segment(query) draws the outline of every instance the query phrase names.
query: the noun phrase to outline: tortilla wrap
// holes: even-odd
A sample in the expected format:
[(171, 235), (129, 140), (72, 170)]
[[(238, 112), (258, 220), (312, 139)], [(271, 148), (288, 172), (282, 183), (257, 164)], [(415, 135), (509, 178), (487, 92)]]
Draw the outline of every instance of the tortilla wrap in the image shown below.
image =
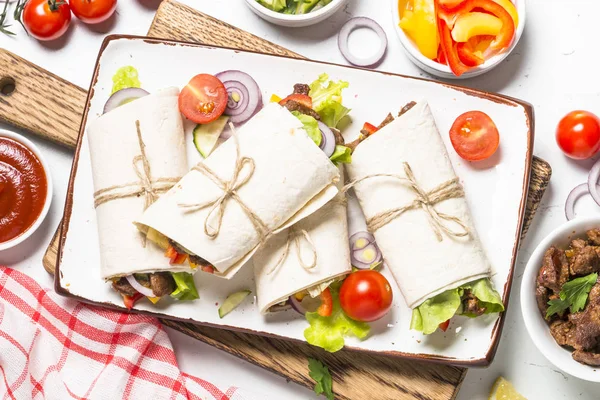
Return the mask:
[[(406, 211), (382, 227), (372, 232), (387, 264), (399, 286), (409, 307), (415, 308), (427, 299), (448, 290), (477, 279), (490, 277), (491, 266), (473, 225), (466, 199), (462, 196), (442, 201), (433, 206), (438, 212), (457, 217), (471, 233), (465, 237), (455, 238), (442, 233), (443, 241), (438, 241), (424, 208), (417, 208)], [(353, 161), (348, 167), (348, 174), (351, 181), (373, 174), (393, 174), (405, 176), (404, 162), (409, 164), (420, 187), (427, 192), (457, 177), (455, 173), (427, 102), (419, 102), (410, 110), (359, 144), (353, 154)], [(380, 213), (410, 204), (416, 199), (416, 193), (404, 183), (391, 177), (374, 177), (356, 184), (354, 189), (367, 220)], [(449, 222), (451, 228), (456, 228), (453, 222)]]
[[(258, 306), (261, 313), (266, 313), (270, 307), (288, 299), (291, 295), (350, 273), (352, 269), (349, 250), (347, 217), (344, 193), (338, 193), (335, 198), (313, 214), (273, 237), (253, 257)], [(316, 265), (310, 269), (303, 268), (302, 261), (306, 266), (312, 261), (316, 252)], [(307, 233), (314, 247), (302, 235), (303, 229)], [(294, 236), (289, 235), (298, 235), (298, 242), (294, 241)], [(291, 241), (286, 253), (287, 240)], [(298, 245), (300, 245), (300, 253), (298, 253)]]
[[(140, 179), (135, 169), (141, 170), (141, 162), (134, 163), (134, 158), (140, 156), (141, 152), (136, 125), (137, 120), (140, 124), (140, 131), (151, 173), (151, 179), (170, 178), (175, 182), (187, 172), (187, 160), (183, 127), (178, 105), (179, 89), (169, 88), (121, 106), (103, 115), (89, 124), (87, 131), (92, 169), (94, 192), (116, 186), (123, 185), (141, 189)], [(144, 212), (146, 199), (144, 195), (112, 199), (98, 205), (96, 210), (101, 260), (101, 275), (104, 279), (136, 273), (164, 271), (190, 271), (189, 267), (181, 265), (169, 265), (169, 260), (165, 258), (163, 250), (149, 243), (145, 246), (144, 236), (132, 222)]]
[[(249, 176), (247, 182), (234, 191), (248, 209), (258, 217), (271, 233), (275, 234), (318, 210), (338, 193), (335, 183), (339, 181), (339, 171), (304, 131), (302, 123), (287, 110), (275, 103), (270, 103), (238, 131), (236, 135), (221, 145), (203, 163), (224, 182), (231, 180), (237, 163), (236, 140), (239, 146), (240, 156), (252, 159), (255, 167), (251, 177), (246, 167), (241, 171), (239, 180)], [(221, 225), (214, 211), (208, 220), (211, 206), (193, 210), (181, 206), (187, 204), (204, 204), (213, 202), (222, 197), (224, 192), (215, 182), (199, 171), (192, 169), (178, 184), (149, 208), (138, 221), (141, 229), (153, 228), (191, 252), (211, 263), (215, 270), (215, 275), (229, 279), (245, 264), (265, 238), (260, 235), (247, 213), (232, 196), (224, 200)], [(218, 230), (217, 236), (211, 239), (205, 230), (205, 222), (213, 231)]]

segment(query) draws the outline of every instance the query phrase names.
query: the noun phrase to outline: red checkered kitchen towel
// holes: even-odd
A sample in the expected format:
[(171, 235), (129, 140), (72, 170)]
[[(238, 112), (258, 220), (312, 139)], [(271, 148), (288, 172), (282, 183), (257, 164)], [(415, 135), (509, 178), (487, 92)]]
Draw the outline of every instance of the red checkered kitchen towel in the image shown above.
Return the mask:
[(120, 313), (90, 306), (58, 296), (51, 290), (41, 288), (32, 278), (11, 268), (0, 267), (0, 399), (20, 400), (25, 399), (139, 399), (148, 400), (153, 399), (249, 400), (251, 396), (235, 387), (222, 389), (204, 380), (188, 375), (180, 370), (168, 336), (158, 320), (140, 315)]

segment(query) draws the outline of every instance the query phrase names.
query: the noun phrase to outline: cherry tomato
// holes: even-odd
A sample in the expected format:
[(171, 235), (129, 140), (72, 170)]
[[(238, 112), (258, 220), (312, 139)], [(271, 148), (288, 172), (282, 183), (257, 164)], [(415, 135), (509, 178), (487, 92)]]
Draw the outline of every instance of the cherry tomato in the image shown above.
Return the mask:
[(222, 115), (226, 108), (228, 99), (228, 94), (224, 85), (218, 78), (208, 74), (199, 74), (192, 78), (188, 84), (184, 87), (179, 96), (179, 109), (185, 117), (199, 124), (203, 124), (211, 122), (215, 120)]
[(450, 139), (453, 146), (459, 156), (464, 159), (470, 161), (478, 161), (486, 159), (493, 155), (497, 149), (499, 144), (499, 135), (497, 127), (488, 115), (480, 111), (469, 111), (459, 116), (455, 121), (450, 130)]
[(387, 279), (380, 272), (373, 270), (361, 270), (351, 274), (344, 280), (339, 293), (340, 304), (345, 313), (351, 318), (358, 321), (368, 322), (377, 320), (381, 318), (388, 312), (392, 305), (393, 295), (391, 287)]
[(439, 324), (439, 329), (440, 329), (445, 332), (446, 332), (448, 328), (450, 323), (450, 319), (444, 322)]
[(67, 31), (71, 20), (71, 14), (69, 6), (65, 0), (29, 0), (24, 7), (22, 14), (22, 21), (30, 35), (39, 40), (46, 41), (57, 39)]
[(74, 15), (83, 22), (87, 24), (96, 24), (104, 21), (110, 17), (114, 12), (117, 6), (117, 0), (69, 0), (70, 7)]
[(586, 159), (595, 155), (600, 149), (600, 119), (595, 115), (586, 111), (577, 110), (569, 113), (561, 119), (557, 127), (556, 134), (556, 139), (559, 146), (566, 155), (574, 159)]

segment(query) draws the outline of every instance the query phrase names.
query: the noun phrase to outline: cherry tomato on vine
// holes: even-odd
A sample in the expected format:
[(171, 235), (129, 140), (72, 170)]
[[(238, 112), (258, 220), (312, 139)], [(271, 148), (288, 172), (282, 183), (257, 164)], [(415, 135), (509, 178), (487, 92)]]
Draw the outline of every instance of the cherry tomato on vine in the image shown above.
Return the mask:
[(69, 0), (70, 7), (74, 15), (83, 22), (87, 24), (96, 24), (107, 20), (114, 12), (117, 6), (117, 0)]
[(388, 312), (391, 307), (393, 298), (393, 293), (389, 282), (380, 272), (373, 270), (361, 270), (352, 273), (345, 279), (340, 289), (339, 296), (340, 304), (345, 313), (351, 318), (358, 321), (368, 322), (377, 320), (381, 318)]
[(22, 21), (29, 34), (35, 38), (42, 41), (47, 41), (56, 39), (63, 35), (68, 29), (71, 19), (71, 12), (68, 3), (64, 0), (29, 0), (25, 5), (22, 12)]
[(561, 119), (557, 127), (556, 134), (556, 139), (559, 146), (566, 155), (574, 159), (586, 159), (595, 155), (600, 149), (600, 119), (595, 115), (586, 111), (577, 110), (569, 113)]

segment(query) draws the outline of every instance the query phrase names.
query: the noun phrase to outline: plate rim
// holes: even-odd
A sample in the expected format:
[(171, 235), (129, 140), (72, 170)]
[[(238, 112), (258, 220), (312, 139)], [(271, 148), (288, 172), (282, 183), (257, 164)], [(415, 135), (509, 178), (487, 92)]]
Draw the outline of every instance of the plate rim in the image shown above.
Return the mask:
[(281, 54), (271, 54), (259, 51), (245, 50), (223, 46), (211, 45), (136, 35), (112, 34), (105, 37), (99, 50), (84, 107), (68, 183), (63, 218), (59, 226), (60, 231), (55, 268), (54, 288), (56, 293), (62, 296), (72, 298), (87, 304), (99, 306), (121, 312), (128, 312), (220, 329), (252, 334), (299, 343), (307, 343), (302, 340), (273, 334), (266, 332), (226, 325), (217, 325), (206, 322), (201, 323), (191, 319), (172, 316), (157, 312), (141, 310), (129, 310), (110, 303), (93, 301), (71, 293), (61, 286), (62, 273), (60, 269), (64, 246), (68, 232), (72, 211), (74, 187), (82, 142), (92, 99), (94, 95), (99, 73), (100, 61), (104, 52), (111, 42), (122, 40), (142, 41), (149, 44), (178, 45), (187, 47), (230, 50), (240, 53), (248, 53), (345, 68), (366, 71), (400, 78), (417, 80), (432, 83), (463, 92), (465, 94), (513, 107), (523, 107), (528, 128), (526, 158), (518, 220), (510, 266), (502, 297), (506, 310), (500, 314), (493, 327), (488, 349), (484, 357), (477, 359), (460, 359), (453, 357), (423, 353), (409, 353), (398, 351), (380, 351), (345, 345), (344, 350), (353, 351), (369, 354), (384, 355), (417, 361), (424, 361), (462, 367), (485, 367), (491, 364), (497, 351), (507, 311), (524, 221), (532, 165), (535, 123), (533, 106), (528, 102), (508, 96), (475, 89), (452, 83), (442, 82), (426, 78), (339, 64), (323, 61), (292, 57)]

